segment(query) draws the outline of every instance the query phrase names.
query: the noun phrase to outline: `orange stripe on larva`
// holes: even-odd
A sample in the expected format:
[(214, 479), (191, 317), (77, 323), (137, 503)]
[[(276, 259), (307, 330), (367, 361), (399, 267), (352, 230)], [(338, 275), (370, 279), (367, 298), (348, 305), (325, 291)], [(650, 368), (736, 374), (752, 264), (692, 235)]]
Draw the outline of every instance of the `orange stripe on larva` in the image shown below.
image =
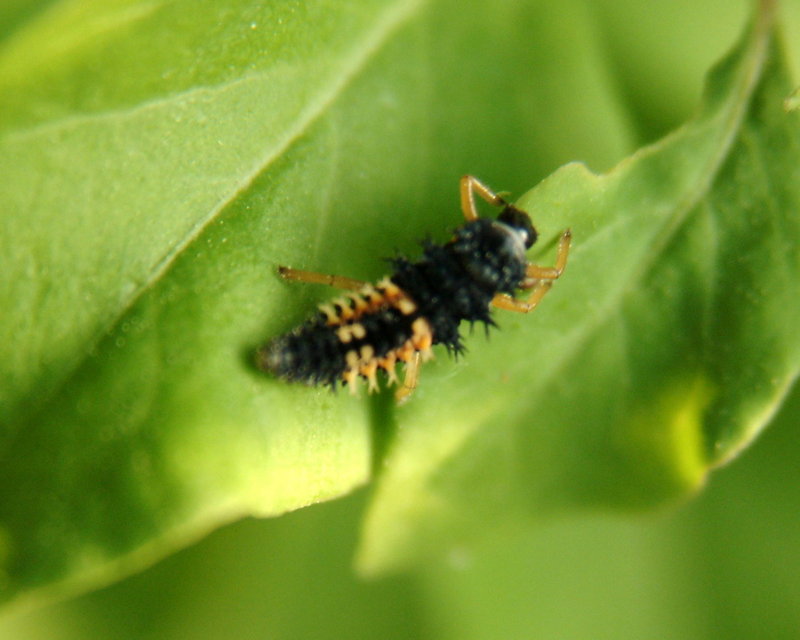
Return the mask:
[(397, 382), (395, 367), (396, 365), (397, 357), (395, 352), (390, 352), (388, 355), (378, 361), (378, 365), (386, 371), (388, 375), (388, 380), (389, 384)]
[[(331, 303), (319, 307), (326, 315), (329, 325), (341, 325), (336, 331), (337, 338), (345, 344), (366, 337), (366, 329), (357, 319), (386, 307), (393, 307), (406, 316), (413, 314), (417, 311), (417, 305), (405, 292), (386, 277), (375, 285), (367, 285), (358, 291), (347, 294), (347, 298), (338, 298)], [(403, 345), (378, 358), (373, 347), (368, 344), (361, 346), (360, 350), (353, 349), (345, 354), (346, 368), (341, 377), (351, 388), (355, 393), (358, 378), (366, 378), (370, 392), (377, 389), (377, 369), (386, 370), (390, 385), (398, 382), (396, 367), (398, 361), (406, 363), (410, 362), (415, 352), (421, 352), (423, 360), (427, 360), (432, 356), (431, 347), (433, 343), (432, 327), (427, 319), (420, 317), (414, 320), (411, 326), (412, 335)]]
[(378, 364), (374, 359), (361, 367), (359, 373), (368, 380), (369, 385), (368, 386), (370, 392), (375, 391), (378, 389), (376, 375)]
[[(386, 277), (375, 286), (370, 284), (357, 291), (349, 292), (343, 297), (337, 298), (330, 302), (319, 305), (319, 309), (326, 317), (327, 324), (331, 326), (341, 325), (354, 321), (383, 307), (392, 307), (397, 309), (404, 315), (410, 315), (416, 312), (418, 308), (416, 302), (401, 289)], [(357, 339), (360, 336), (354, 334)]]
[(413, 322), (412, 326), (413, 336), (412, 334), (411, 342), (415, 350), (424, 351), (430, 349), (433, 341), (432, 330), (431, 326), (427, 319), (420, 317)]

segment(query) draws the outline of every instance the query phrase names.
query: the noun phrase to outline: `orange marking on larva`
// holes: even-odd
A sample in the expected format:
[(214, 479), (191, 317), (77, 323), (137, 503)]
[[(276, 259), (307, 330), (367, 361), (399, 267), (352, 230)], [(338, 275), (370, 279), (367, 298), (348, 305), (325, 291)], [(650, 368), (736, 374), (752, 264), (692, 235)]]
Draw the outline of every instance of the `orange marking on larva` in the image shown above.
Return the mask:
[(328, 303), (325, 303), (318, 306), (319, 310), (326, 315), (327, 319), (327, 325), (333, 325), (338, 324), (339, 320), (338, 315), (332, 305)]
[(370, 392), (377, 390), (377, 385), (376, 374), (378, 366), (377, 361), (373, 360), (362, 366), (359, 373), (368, 380), (368, 388)]
[(402, 290), (387, 277), (384, 277), (378, 284), (379, 286), (384, 292), (387, 298), (392, 299), (405, 294), (403, 294)]
[(361, 346), (360, 361), (363, 364), (367, 363), (373, 360), (374, 356), (374, 348), (369, 344)]
[(388, 278), (384, 278), (379, 284), (380, 288), (382, 289), (387, 303), (401, 311), (405, 315), (409, 315), (413, 313), (417, 310), (417, 305), (405, 292)]
[(419, 337), (414, 343), (414, 347), (419, 351), (429, 351), (432, 344), (432, 337), (430, 332)]
[(356, 323), (351, 325), (350, 326), (350, 331), (353, 337), (357, 339), (363, 339), (366, 335), (366, 330), (362, 324)]
[(395, 352), (391, 352), (378, 361), (378, 365), (386, 371), (388, 375), (388, 383), (391, 384), (398, 382), (395, 367), (396, 366), (397, 356)]
[(403, 295), (397, 299), (394, 306), (404, 315), (409, 315), (413, 313), (417, 310), (417, 305), (407, 296)]
[(341, 297), (333, 300), (333, 304), (339, 308), (339, 321), (346, 321), (350, 319), (354, 316), (354, 312), (350, 302), (347, 298)]
[[(370, 392), (378, 389), (376, 373), (379, 368), (386, 371), (389, 385), (398, 383), (396, 368), (397, 361), (409, 363), (416, 352), (420, 352), (423, 361), (429, 360), (432, 356), (431, 348), (433, 341), (432, 329), (428, 319), (418, 316), (411, 325), (412, 335), (405, 343), (380, 358), (376, 358), (374, 346), (366, 343), (358, 349), (352, 349), (345, 354), (346, 369), (341, 377), (354, 393), (359, 377), (366, 378)], [(366, 337), (367, 333), (363, 324), (354, 320), (388, 306), (394, 307), (406, 316), (417, 311), (416, 303), (399, 288), (385, 278), (377, 286), (369, 285), (357, 293), (348, 294), (348, 299), (340, 298), (333, 300), (335, 308), (330, 305), (324, 305), (320, 307), (326, 314), (329, 324), (340, 325), (336, 332), (337, 338), (343, 343), (349, 343), (356, 339), (360, 340)]]
[(368, 285), (356, 292), (350, 292), (346, 294), (347, 298), (338, 298), (332, 302), (337, 305), (338, 312), (329, 305), (325, 312), (328, 317), (328, 324), (333, 325), (355, 321), (387, 304), (385, 296), (372, 285)]
[[(337, 298), (330, 302), (319, 306), (320, 310), (326, 315), (328, 325), (342, 325), (353, 322), (384, 307), (393, 307), (397, 309), (404, 315), (410, 315), (416, 312), (418, 308), (416, 302), (401, 289), (386, 277), (376, 285), (368, 284), (358, 291), (348, 292), (345, 297)], [(353, 332), (353, 337), (360, 339), (364, 337)]]
[(368, 285), (361, 290), (361, 295), (365, 297), (369, 305), (371, 306), (383, 300), (383, 295), (372, 285)]
[(411, 327), (413, 332), (411, 341), (415, 349), (421, 351), (429, 349), (432, 345), (432, 330), (429, 322), (424, 318), (420, 317), (415, 320)]
[(358, 378), (358, 374), (357, 370), (353, 368), (345, 371), (342, 376), (344, 380), (351, 388), (351, 392), (355, 394), (356, 385)]
[(397, 358), (404, 362), (408, 362), (412, 357), (415, 351), (416, 351), (410, 341), (407, 341), (405, 344), (396, 350)]
[(356, 316), (360, 316), (363, 312), (367, 310), (368, 304), (360, 294), (356, 292), (352, 292), (347, 294), (349, 298), (353, 301), (353, 308)]
[(412, 324), (411, 328), (414, 335), (424, 334), (422, 333), (430, 332), (430, 328), (429, 324), (425, 318), (419, 317)]

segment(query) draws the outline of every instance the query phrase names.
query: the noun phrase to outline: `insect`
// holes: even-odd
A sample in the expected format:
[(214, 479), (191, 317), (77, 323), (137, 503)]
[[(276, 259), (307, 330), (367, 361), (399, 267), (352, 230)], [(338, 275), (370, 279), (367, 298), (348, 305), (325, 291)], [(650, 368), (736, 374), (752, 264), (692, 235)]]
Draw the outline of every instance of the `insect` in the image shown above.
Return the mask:
[[(377, 371), (386, 371), (389, 384), (398, 383), (396, 364), (405, 363), (405, 377), (394, 395), (399, 402), (406, 400), (416, 387), (420, 365), (432, 356), (431, 346), (442, 343), (452, 354), (464, 351), (458, 327), (462, 321), (481, 322), (487, 327), (496, 325), (490, 314), (491, 307), (526, 313), (534, 309), (565, 269), (571, 241), (571, 230), (565, 230), (559, 239), (555, 266), (543, 267), (527, 262), (526, 251), (536, 242), (537, 234), (527, 213), (510, 204), (473, 176), (463, 176), (460, 182), (461, 207), (466, 221), (445, 244), (423, 242), (423, 257), (413, 262), (402, 256), (391, 259), (394, 273), (374, 284), (339, 276), (279, 267), (279, 273), (284, 279), (324, 284), (346, 290), (343, 296), (319, 306), (319, 312), (293, 331), (273, 339), (257, 351), (256, 361), (259, 368), (285, 380), (334, 387), (343, 382), (355, 393), (359, 379), (366, 379), (370, 391), (378, 390)], [(490, 204), (501, 208), (496, 220), (477, 216), (475, 193)], [(517, 299), (513, 295), (517, 289), (531, 290), (527, 298)]]

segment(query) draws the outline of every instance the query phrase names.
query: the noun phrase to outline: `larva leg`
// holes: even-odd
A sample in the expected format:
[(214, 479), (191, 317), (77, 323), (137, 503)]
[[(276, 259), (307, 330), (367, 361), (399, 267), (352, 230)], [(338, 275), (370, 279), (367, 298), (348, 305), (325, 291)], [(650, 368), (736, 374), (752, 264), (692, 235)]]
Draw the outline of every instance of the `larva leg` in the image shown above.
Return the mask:
[(523, 283), (522, 288), (530, 288), (535, 287), (538, 280), (554, 280), (560, 277), (566, 267), (571, 241), (571, 232), (568, 228), (562, 235), (559, 240), (555, 267), (543, 267), (528, 263), (526, 270), (526, 279), (531, 284)]
[(518, 299), (506, 294), (498, 294), (492, 299), (492, 304), (498, 308), (511, 311), (527, 313), (534, 309), (551, 287), (554, 280), (560, 277), (566, 266), (571, 240), (571, 230), (566, 230), (562, 235), (559, 242), (555, 267), (545, 267), (529, 264), (526, 269), (526, 278), (520, 287), (524, 289), (531, 289), (530, 295), (525, 299)]
[(527, 299), (518, 299), (506, 294), (498, 294), (493, 298), (492, 303), (495, 307), (510, 311), (525, 313), (532, 311), (538, 304), (551, 287), (553, 281), (549, 280), (541, 280), (534, 286), (530, 295)]
[(354, 290), (363, 288), (368, 283), (342, 276), (300, 270), (279, 265), (278, 270), (279, 275), (286, 280), (290, 280), (327, 285), (336, 288), (348, 290)]
[(469, 222), (473, 221), (479, 218), (477, 211), (474, 198), (475, 192), (488, 203), (495, 206), (506, 206), (506, 201), (473, 176), (467, 174), (461, 178), (460, 183), (461, 206), (465, 219)]
[(415, 389), (418, 381), (421, 356), (420, 352), (415, 352), (410, 361), (406, 364), (405, 371), (405, 376), (402, 384), (395, 393), (395, 399), (398, 404), (406, 402)]

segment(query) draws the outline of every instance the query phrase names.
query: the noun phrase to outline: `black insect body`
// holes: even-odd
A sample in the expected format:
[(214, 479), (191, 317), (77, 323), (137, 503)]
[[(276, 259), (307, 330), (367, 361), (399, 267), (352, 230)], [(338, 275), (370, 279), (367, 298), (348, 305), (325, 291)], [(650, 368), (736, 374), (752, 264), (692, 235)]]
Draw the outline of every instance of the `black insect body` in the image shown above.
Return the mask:
[[(336, 386), (341, 380), (355, 390), (359, 376), (368, 381), (370, 391), (377, 389), (376, 373), (379, 368), (387, 372), (390, 383), (397, 381), (395, 367), (398, 362), (406, 363), (405, 378), (396, 395), (398, 400), (404, 400), (415, 388), (420, 361), (430, 359), (432, 345), (442, 344), (455, 354), (462, 350), (459, 328), (462, 321), (479, 322), (492, 327), (491, 306), (513, 311), (528, 312), (534, 308), (565, 268), (571, 239), (569, 229), (561, 235), (555, 267), (542, 267), (528, 263), (526, 253), (538, 237), (528, 215), (505, 201), (472, 176), (461, 178), (461, 201), (466, 223), (456, 230), (453, 238), (444, 244), (425, 243), (422, 258), (413, 262), (401, 256), (392, 260), (395, 273), (374, 285), (338, 276), (320, 274), (281, 267), (279, 271), (284, 278), (325, 284), (349, 290), (344, 296), (322, 305), (318, 314), (290, 333), (274, 339), (257, 351), (257, 363), (260, 368), (284, 379), (308, 384)], [(502, 208), (496, 220), (478, 218), (474, 200), (475, 192), (488, 202)], [(515, 299), (512, 294), (518, 289), (532, 290), (527, 299)]]

